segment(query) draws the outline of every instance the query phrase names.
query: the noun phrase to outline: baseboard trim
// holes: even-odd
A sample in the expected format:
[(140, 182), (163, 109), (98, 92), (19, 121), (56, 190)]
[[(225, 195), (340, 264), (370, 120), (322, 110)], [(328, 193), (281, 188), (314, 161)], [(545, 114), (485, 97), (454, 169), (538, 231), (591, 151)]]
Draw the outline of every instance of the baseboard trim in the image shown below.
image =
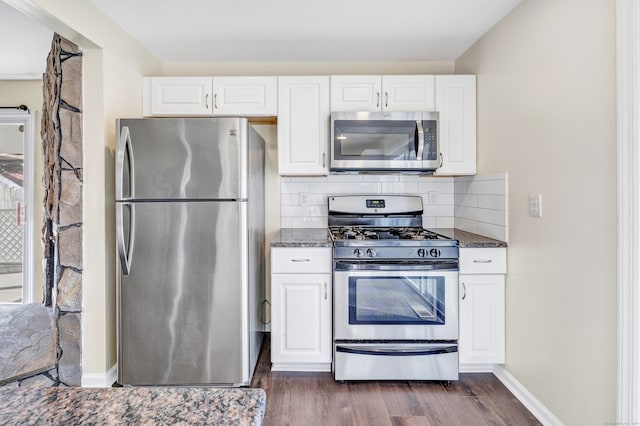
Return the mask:
[(495, 365), (493, 371), (494, 374), (521, 403), (545, 426), (561, 426), (564, 424), (549, 410), (511, 374), (501, 365)]
[(283, 362), (279, 363), (272, 363), (271, 371), (284, 371), (317, 372), (331, 372), (331, 363), (308, 363)]
[(117, 364), (114, 364), (105, 374), (97, 373), (83, 374), (81, 381), (81, 387), (111, 387), (113, 383), (117, 380)]
[(459, 364), (459, 373), (493, 373), (494, 369), (494, 364)]

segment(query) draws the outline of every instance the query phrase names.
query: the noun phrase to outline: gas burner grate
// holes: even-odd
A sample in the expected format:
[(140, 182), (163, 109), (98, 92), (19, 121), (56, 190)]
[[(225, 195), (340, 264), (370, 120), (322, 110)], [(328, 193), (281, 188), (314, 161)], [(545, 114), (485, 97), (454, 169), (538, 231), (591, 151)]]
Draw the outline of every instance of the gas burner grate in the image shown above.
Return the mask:
[(443, 237), (431, 231), (421, 228), (371, 228), (352, 226), (342, 226), (344, 227), (334, 228), (331, 231), (334, 239), (353, 240), (432, 240), (443, 239)]

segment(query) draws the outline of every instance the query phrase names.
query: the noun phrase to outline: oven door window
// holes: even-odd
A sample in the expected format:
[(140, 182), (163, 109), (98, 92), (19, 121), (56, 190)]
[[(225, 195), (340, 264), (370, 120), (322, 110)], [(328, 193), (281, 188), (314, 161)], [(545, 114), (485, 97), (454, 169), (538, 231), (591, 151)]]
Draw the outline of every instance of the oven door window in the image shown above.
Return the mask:
[(405, 121), (371, 120), (367, 121), (357, 120), (336, 120), (334, 126), (334, 152), (336, 160), (401, 160), (405, 161), (416, 160), (419, 142), (416, 121), (409, 120)]
[(373, 276), (375, 277), (349, 277), (349, 324), (445, 324), (445, 278), (440, 276), (392, 277)]

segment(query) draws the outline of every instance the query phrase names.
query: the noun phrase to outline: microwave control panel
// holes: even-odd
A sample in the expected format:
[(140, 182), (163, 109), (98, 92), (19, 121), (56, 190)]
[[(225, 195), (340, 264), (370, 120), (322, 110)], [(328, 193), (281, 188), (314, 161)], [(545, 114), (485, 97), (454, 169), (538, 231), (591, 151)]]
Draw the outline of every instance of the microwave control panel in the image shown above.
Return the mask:
[(423, 125), (425, 147), (423, 157), (423, 159), (428, 160), (436, 160), (438, 155), (437, 140), (437, 120), (424, 120)]

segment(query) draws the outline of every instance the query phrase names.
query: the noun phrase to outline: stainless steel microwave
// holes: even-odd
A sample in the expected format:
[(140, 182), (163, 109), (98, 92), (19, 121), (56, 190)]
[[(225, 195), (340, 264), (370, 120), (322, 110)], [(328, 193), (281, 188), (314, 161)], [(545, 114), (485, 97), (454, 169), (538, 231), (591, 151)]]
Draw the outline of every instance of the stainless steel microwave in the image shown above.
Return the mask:
[(424, 172), (432, 171), (440, 166), (438, 143), (438, 112), (332, 112), (331, 117), (331, 151), (330, 168), (332, 172), (349, 172), (368, 171), (372, 172), (395, 171)]

